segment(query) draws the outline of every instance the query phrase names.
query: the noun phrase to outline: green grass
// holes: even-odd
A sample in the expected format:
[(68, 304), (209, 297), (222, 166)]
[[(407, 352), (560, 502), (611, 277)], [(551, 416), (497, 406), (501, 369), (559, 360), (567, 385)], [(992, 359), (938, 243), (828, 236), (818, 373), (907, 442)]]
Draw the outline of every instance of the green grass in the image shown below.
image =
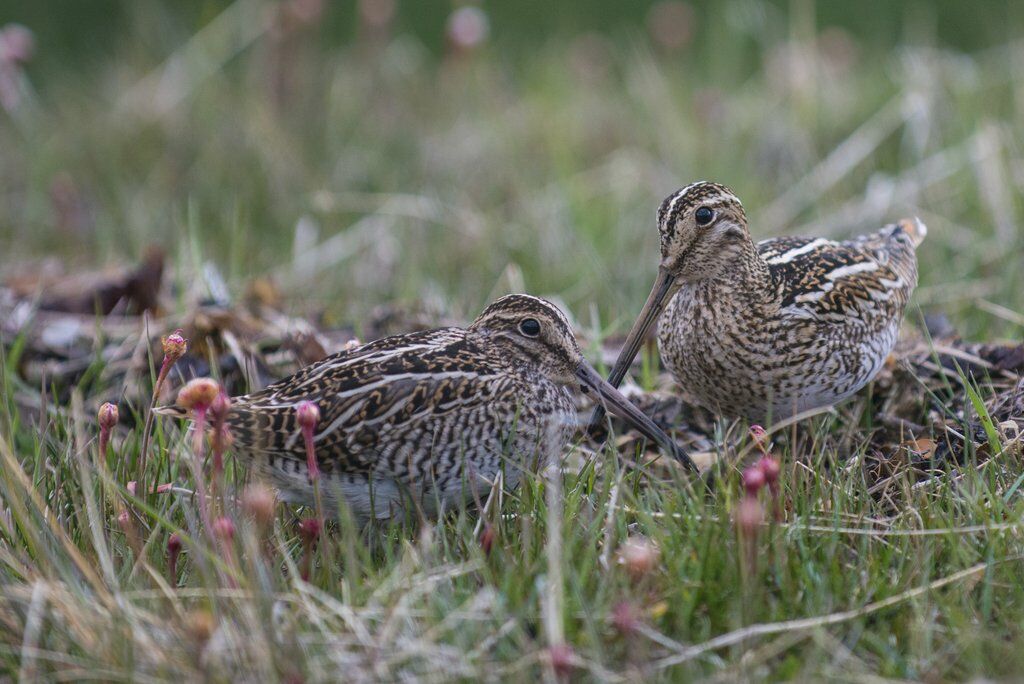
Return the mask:
[[(325, 50), (299, 36), (283, 48), (264, 35), (236, 44), (232, 33), (168, 31), (139, 12), (113, 58), (93, 69), (34, 80), (35, 95), (15, 115), (0, 114), (0, 273), (35, 269), (40, 256), (58, 257), (71, 270), (135, 259), (152, 242), (171, 254), (169, 328), (208, 290), (202, 265), (216, 264), (237, 299), (256, 276), (272, 276), (284, 294), (286, 311), (356, 326), (380, 303), (417, 304), (465, 320), (498, 294), (518, 289), (559, 298), (592, 340), (624, 330), (646, 295), (658, 255), (653, 213), (662, 196), (697, 177), (725, 181), (744, 199), (757, 238), (794, 231), (848, 236), (910, 213), (929, 223), (913, 314), (943, 312), (970, 339), (1020, 338), (1024, 87), (1016, 72), (1024, 51), (1015, 41), (967, 56), (920, 43), (857, 51), (849, 64), (789, 48), (810, 43), (799, 19), (767, 23), (757, 34), (754, 66), (709, 39), (679, 55), (660, 55), (639, 32), (613, 42), (595, 35), (545, 43), (534, 54), (511, 59), (497, 46), (465, 59), (436, 60), (411, 38)], [(900, 468), (881, 499), (862, 470), (872, 403), (862, 396), (832, 416), (816, 417), (780, 446), (787, 522), (762, 529), (749, 565), (732, 521), (740, 490), (734, 443), (721, 446), (729, 466), (713, 496), (691, 499), (659, 464), (635, 469), (616, 458), (568, 452), (566, 473), (536, 475), (485, 515), (464, 512), (433, 524), (384, 526), (361, 532), (344, 521), (329, 529), (310, 583), (297, 579), (303, 551), (293, 510), (280, 506), (268, 539), (228, 503), (238, 528), (230, 556), (201, 530), (187, 466), (191, 448), (178, 426), (159, 422), (146, 480), (175, 483), (179, 490), (134, 501), (134, 543), (116, 522), (135, 474), (145, 408), (130, 400), (109, 454), (97, 454), (94, 400), (149, 392), (108, 383), (99, 359), (79, 389), (82, 407), (18, 375), (19, 339), (5, 338), (0, 417), (0, 672), (44, 679), (169, 680), (226, 679), (551, 679), (550, 646), (571, 644), (572, 677), (583, 679), (863, 679), (961, 680), (981, 675), (1011, 678), (1023, 669), (1020, 450), (1009, 447), (987, 465), (921, 482)], [(629, 536), (644, 536), (661, 550), (655, 567), (633, 577), (616, 559)], [(69, 219), (52, 201), (55, 178), (69, 179), (83, 208)], [(168, 578), (166, 539), (176, 529), (188, 536), (176, 578)], [(977, 416), (992, 397), (983, 383), (949, 410)], [(185, 75), (170, 92), (148, 90), (162, 76), (173, 53)], [(215, 25), (243, 31), (254, 19), (238, 10)], [(497, 541), (488, 555), (479, 542), (481, 518), (493, 525)], [(623, 605), (638, 619), (634, 630), (615, 626)], [(642, 377), (649, 388), (658, 378), (649, 366)]]

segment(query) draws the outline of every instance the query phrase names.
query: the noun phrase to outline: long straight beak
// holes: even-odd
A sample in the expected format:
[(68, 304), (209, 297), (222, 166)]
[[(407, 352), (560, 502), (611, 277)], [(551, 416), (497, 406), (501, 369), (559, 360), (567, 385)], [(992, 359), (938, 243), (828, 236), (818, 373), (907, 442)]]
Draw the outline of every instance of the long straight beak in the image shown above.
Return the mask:
[[(618, 387), (641, 347), (649, 329), (658, 319), (670, 300), (676, 289), (675, 284), (676, 278), (663, 267), (659, 267), (658, 273), (651, 291), (627, 338), (623, 348), (608, 378), (608, 383), (613, 387)], [(588, 430), (592, 434), (599, 428), (604, 418), (605, 412), (602, 406), (598, 405), (591, 417)]]
[(617, 390), (604, 380), (587, 361), (583, 360), (577, 368), (576, 375), (583, 387), (593, 391), (597, 398), (598, 407), (607, 407), (607, 410), (629, 422), (643, 435), (660, 446), (668, 454), (694, 473), (699, 472), (691, 459), (666, 433), (656, 426), (652, 420), (642, 412)]

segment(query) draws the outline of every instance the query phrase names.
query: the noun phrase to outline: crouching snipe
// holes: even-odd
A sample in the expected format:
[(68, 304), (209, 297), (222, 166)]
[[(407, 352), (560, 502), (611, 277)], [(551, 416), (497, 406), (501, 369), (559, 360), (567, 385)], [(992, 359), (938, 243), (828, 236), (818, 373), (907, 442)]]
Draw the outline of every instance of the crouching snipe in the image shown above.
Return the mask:
[[(314, 499), (297, 407), (313, 401), (320, 411), (312, 439), (325, 504), (335, 508), (342, 499), (358, 519), (385, 518), (409, 510), (407, 504), (414, 499), (418, 508), (432, 514), (478, 495), (482, 497), (500, 472), (507, 487), (515, 487), (525, 470), (536, 470), (563, 449), (577, 421), (573, 392), (593, 392), (598, 402), (634, 425), (644, 435), (689, 464), (676, 445), (644, 415), (602, 379), (584, 359), (566, 317), (548, 301), (525, 295), (509, 295), (494, 302), (467, 328), (445, 328), (385, 338), (324, 359), (257, 393), (233, 398), (226, 421), (232, 433), (234, 451), (271, 480), (286, 501), (310, 504)], [(163, 409), (164, 413), (184, 414), (183, 410)]]
[[(780, 237), (753, 243), (741, 202), (727, 187), (703, 181), (681, 189), (663, 201), (658, 213), (662, 258), (655, 283), (608, 380), (617, 387), (639, 349), (649, 327), (661, 317), (658, 339), (662, 359), (690, 399), (724, 416), (744, 416), (755, 421), (781, 420), (805, 411), (839, 402), (867, 384), (878, 372), (896, 340), (904, 310), (917, 281), (916, 247), (925, 236), (925, 226), (915, 219), (892, 224), (875, 233), (840, 242), (820, 238)], [(594, 423), (603, 415), (598, 407)]]

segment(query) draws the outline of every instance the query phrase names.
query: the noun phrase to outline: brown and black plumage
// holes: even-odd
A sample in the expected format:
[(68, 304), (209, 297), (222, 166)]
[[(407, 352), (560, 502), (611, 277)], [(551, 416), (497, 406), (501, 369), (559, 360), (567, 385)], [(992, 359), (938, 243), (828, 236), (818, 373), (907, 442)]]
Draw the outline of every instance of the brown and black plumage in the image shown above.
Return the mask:
[(507, 486), (516, 486), (523, 472), (535, 470), (563, 448), (577, 422), (573, 392), (594, 392), (600, 402), (635, 425), (643, 434), (685, 459), (668, 437), (599, 376), (584, 359), (567, 319), (552, 303), (527, 295), (509, 295), (494, 302), (467, 328), (446, 328), (389, 337), (328, 357), (259, 392), (234, 398), (227, 420), (236, 453), (271, 480), (285, 500), (309, 504), (313, 496), (296, 408), (302, 401), (316, 402), (321, 415), (313, 438), (325, 503), (335, 507), (341, 499), (359, 519), (391, 517), (414, 498), (419, 508), (433, 513), (466, 500), (475, 490), (480, 496), (500, 472)]
[(742, 204), (730, 189), (715, 183), (699, 181), (667, 197), (658, 211), (662, 258), (655, 284), (608, 381), (617, 386), (634, 358), (650, 326), (660, 319), (658, 338), (662, 359), (691, 400), (725, 416), (743, 416), (756, 421), (780, 420), (814, 408), (836, 403), (856, 392), (875, 376), (895, 343), (903, 313), (918, 279), (915, 249), (927, 231), (916, 218), (889, 225), (874, 233), (841, 242), (821, 238), (781, 237), (753, 243)]

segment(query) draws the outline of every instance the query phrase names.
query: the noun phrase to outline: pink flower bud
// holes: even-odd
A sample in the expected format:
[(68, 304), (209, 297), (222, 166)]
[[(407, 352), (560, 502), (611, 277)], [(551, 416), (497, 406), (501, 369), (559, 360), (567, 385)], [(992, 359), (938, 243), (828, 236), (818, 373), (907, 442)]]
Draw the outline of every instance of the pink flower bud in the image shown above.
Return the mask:
[(231, 407), (231, 400), (224, 391), (220, 391), (211, 404), (209, 410), (211, 421), (217, 424), (221, 424), (226, 419)]
[(187, 351), (187, 341), (182, 335), (182, 331), (179, 329), (162, 339), (162, 349), (165, 357), (164, 362), (172, 364), (182, 357)]
[(761, 425), (755, 424), (750, 426), (748, 433), (753, 441), (758, 444), (765, 444), (768, 438), (768, 433)]
[(477, 6), (463, 6), (452, 13), (447, 20), (446, 35), (451, 45), (460, 52), (468, 52), (482, 45), (487, 40), (489, 32), (489, 22), (486, 13)]
[(313, 550), (322, 530), (322, 522), (317, 518), (306, 518), (301, 521), (298, 529), (299, 535), (302, 540), (304, 549), (302, 559), (300, 565), (300, 576), (303, 581), (309, 582), (313, 566)]
[(762, 487), (763, 488), (766, 482), (764, 472), (758, 466), (750, 466), (744, 470), (742, 478), (744, 487), (748, 496), (756, 496)]
[(34, 54), (35, 46), (34, 36), (31, 30), (20, 24), (8, 24), (0, 30), (0, 62), (7, 62), (13, 64), (23, 64), (29, 61)]
[(640, 620), (635, 609), (631, 603), (627, 601), (621, 601), (614, 606), (611, 615), (611, 622), (617, 631), (624, 634), (629, 634), (637, 630), (640, 625)]
[(115, 404), (107, 402), (101, 405), (98, 411), (98, 422), (101, 429), (108, 431), (117, 425), (119, 420), (119, 412), (118, 408)]
[(547, 655), (552, 668), (558, 678), (567, 678), (577, 666), (577, 657), (572, 647), (567, 644), (562, 643), (551, 646), (548, 650)]
[(317, 518), (305, 518), (300, 522), (298, 530), (300, 538), (307, 547), (311, 546), (316, 542), (320, 535), (322, 530), (322, 522)]
[(254, 521), (259, 528), (266, 529), (272, 525), (274, 520), (276, 504), (276, 498), (272, 490), (263, 485), (253, 484), (246, 488), (242, 497), (242, 508)]
[(762, 471), (765, 480), (770, 488), (774, 488), (778, 481), (780, 475), (781, 469), (779, 462), (771, 456), (764, 456), (757, 463), (758, 468)]
[(99, 451), (102, 456), (106, 454), (111, 430), (118, 424), (119, 418), (119, 412), (117, 406), (108, 402), (101, 405), (98, 411), (97, 419), (100, 427), (99, 446)]
[(623, 565), (633, 579), (637, 580), (649, 574), (656, 569), (660, 560), (660, 551), (657, 546), (646, 537), (637, 535), (628, 538), (619, 550), (619, 563)]
[(177, 562), (183, 547), (181, 537), (176, 533), (172, 533), (168, 539), (167, 543), (168, 565), (168, 574), (170, 582), (173, 586), (177, 586)]
[(219, 517), (213, 524), (213, 530), (216, 535), (225, 542), (229, 542), (234, 538), (235, 528), (233, 521), (227, 517)]
[(314, 431), (320, 420), (320, 411), (315, 403), (308, 401), (301, 401), (296, 408), (296, 419), (302, 431), (307, 457), (307, 471), (310, 481), (315, 483), (319, 478), (320, 472), (315, 452), (314, 437)]
[(179, 392), (176, 401), (177, 405), (185, 409), (205, 413), (209, 410), (213, 403), (222, 392), (219, 383), (209, 378), (197, 378), (188, 382)]
[(485, 555), (489, 556), (492, 550), (496, 537), (496, 533), (492, 525), (485, 522), (479, 537), (479, 543)]
[(301, 428), (311, 430), (315, 428), (320, 420), (320, 412), (316, 404), (310, 401), (301, 401), (296, 408), (297, 422)]
[(737, 509), (735, 516), (735, 522), (741, 536), (747, 539), (751, 539), (755, 538), (763, 521), (763, 510), (759, 500), (751, 496), (745, 496), (741, 501)]

